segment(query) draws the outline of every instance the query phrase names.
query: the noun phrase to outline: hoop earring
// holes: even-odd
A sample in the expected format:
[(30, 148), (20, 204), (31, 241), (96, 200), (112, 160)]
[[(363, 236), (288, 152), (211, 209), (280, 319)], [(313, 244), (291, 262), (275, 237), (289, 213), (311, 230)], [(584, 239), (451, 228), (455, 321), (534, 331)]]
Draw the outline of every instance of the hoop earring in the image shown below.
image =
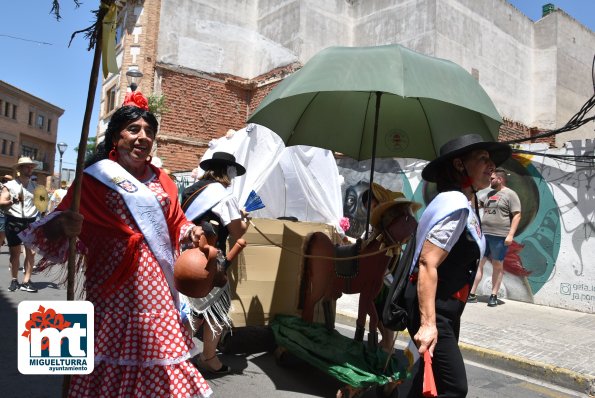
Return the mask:
[(116, 146), (114, 145), (108, 155), (108, 158), (113, 161), (116, 162), (117, 162), (118, 158), (118, 154), (116, 148)]
[(152, 160), (152, 156), (150, 155), (146, 158), (145, 162), (146, 164), (150, 164)]

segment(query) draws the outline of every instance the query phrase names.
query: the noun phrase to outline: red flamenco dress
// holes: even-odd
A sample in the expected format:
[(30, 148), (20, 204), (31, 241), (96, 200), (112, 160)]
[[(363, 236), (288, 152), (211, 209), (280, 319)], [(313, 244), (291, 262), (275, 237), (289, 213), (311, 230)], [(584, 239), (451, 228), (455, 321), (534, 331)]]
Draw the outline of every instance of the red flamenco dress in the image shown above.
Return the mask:
[[(85, 218), (76, 251), (84, 256), (85, 273), (84, 288), (86, 299), (95, 305), (95, 368), (91, 374), (72, 376), (69, 397), (139, 397), (170, 398), (209, 397), (213, 391), (200, 373), (189, 361), (194, 345), (182, 322), (162, 269), (150, 249), (121, 196), (92, 177), (84, 175), (80, 211)], [(155, 176), (145, 184), (156, 196), (164, 213), (176, 258), (179, 254), (179, 241), (193, 225), (185, 217), (179, 205), (176, 186), (166, 174), (154, 168)], [(52, 218), (56, 212), (33, 225), (22, 235), (25, 241), (36, 246), (45, 259), (45, 264), (64, 263), (67, 259), (67, 239), (49, 241), (39, 227)], [(56, 211), (69, 209), (72, 198), (71, 189)]]

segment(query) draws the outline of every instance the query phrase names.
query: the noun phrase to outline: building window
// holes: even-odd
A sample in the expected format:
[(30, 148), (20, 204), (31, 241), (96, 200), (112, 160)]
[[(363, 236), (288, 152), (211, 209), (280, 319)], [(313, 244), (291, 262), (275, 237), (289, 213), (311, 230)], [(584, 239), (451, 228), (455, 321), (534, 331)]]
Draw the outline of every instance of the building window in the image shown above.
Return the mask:
[(106, 109), (106, 113), (110, 113), (115, 107), (116, 97), (116, 87), (115, 85), (108, 89), (106, 97), (107, 97)]
[(35, 148), (28, 146), (24, 145), (22, 146), (22, 150), (21, 152), (23, 157), (29, 157), (34, 160), (37, 158), (38, 150)]
[(38, 114), (36, 122), (36, 126), (41, 129), (43, 129), (45, 119), (44, 116)]
[(51, 132), (52, 119), (50, 119), (48, 118), (47, 128), (47, 132)]
[(29, 113), (28, 124), (29, 126), (33, 125), (34, 113), (30, 111)]
[(15, 142), (4, 139), (3, 138), (1, 148), (1, 152), (0, 152), (2, 155), (6, 155), (13, 156), (14, 154), (14, 143)]
[(10, 103), (5, 101), (4, 114), (4, 116), (9, 117), (10, 113), (10, 105), (11, 105)]
[(17, 105), (13, 105), (12, 110), (12, 119), (16, 120), (17, 109)]

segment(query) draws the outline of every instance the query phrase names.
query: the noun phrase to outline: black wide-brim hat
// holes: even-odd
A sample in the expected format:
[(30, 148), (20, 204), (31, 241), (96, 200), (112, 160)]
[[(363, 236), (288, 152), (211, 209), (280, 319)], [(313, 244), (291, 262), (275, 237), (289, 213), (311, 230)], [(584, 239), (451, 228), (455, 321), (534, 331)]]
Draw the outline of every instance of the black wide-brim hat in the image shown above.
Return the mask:
[(440, 148), (440, 156), (428, 163), (422, 171), (422, 178), (427, 181), (432, 182), (436, 182), (438, 170), (447, 162), (464, 154), (476, 150), (486, 150), (489, 154), (492, 161), (497, 167), (510, 157), (512, 153), (512, 149), (508, 144), (496, 142), (485, 141), (479, 134), (467, 134), (449, 141)]
[(211, 159), (204, 160), (198, 165), (205, 171), (214, 169), (213, 167), (222, 165), (229, 166), (233, 166), (236, 168), (238, 177), (245, 174), (246, 170), (243, 166), (236, 162), (235, 157), (231, 154), (224, 152), (214, 152)]

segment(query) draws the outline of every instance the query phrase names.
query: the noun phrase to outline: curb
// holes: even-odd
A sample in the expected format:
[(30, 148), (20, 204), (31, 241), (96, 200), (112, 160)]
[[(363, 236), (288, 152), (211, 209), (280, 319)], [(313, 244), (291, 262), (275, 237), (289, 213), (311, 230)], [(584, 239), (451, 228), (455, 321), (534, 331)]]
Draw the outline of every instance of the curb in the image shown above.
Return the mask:
[[(459, 342), (459, 346), (464, 359), (487, 365), (499, 369), (540, 380), (546, 381), (553, 384), (591, 396), (595, 396), (595, 377), (586, 375), (563, 368), (535, 361), (522, 357), (508, 354), (463, 342)], [(351, 314), (336, 312), (335, 321), (338, 323), (355, 327), (356, 318)], [(408, 342), (409, 336), (407, 330), (399, 332), (398, 341)], [(366, 328), (369, 326), (366, 320)]]
[(595, 377), (590, 376), (552, 365), (543, 363), (525, 358), (500, 352), (490, 349), (473, 345), (467, 343), (459, 342), (459, 346), (464, 357), (466, 359), (480, 363), (488, 364), (493, 367), (537, 379), (546, 381), (556, 385), (586, 394), (591, 396), (595, 394)]

